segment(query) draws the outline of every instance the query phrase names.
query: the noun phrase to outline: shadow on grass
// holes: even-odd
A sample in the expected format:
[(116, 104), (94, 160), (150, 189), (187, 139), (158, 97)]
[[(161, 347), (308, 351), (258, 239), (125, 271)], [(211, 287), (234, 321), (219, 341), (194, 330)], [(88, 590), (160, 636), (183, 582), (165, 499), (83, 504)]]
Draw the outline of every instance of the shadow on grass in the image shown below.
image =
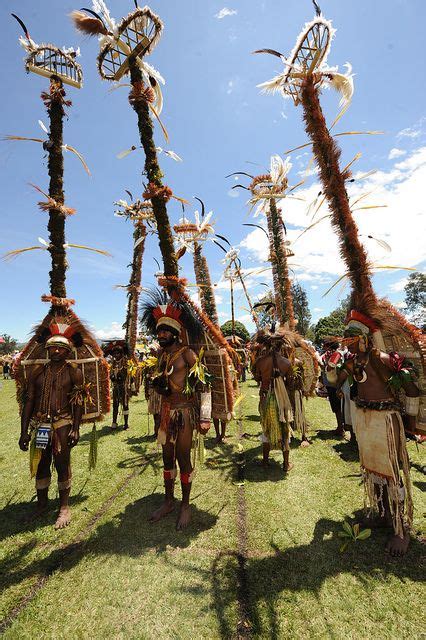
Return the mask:
[(342, 441), (332, 447), (343, 461), (348, 462), (359, 462), (359, 454), (357, 445), (346, 441)]
[(253, 414), (249, 415), (243, 416), (243, 422), (246, 421), (258, 422), (260, 425), (260, 418), (259, 414)]
[(426, 490), (426, 482), (418, 481), (414, 481), (413, 483), (420, 491), (425, 492)]
[(175, 512), (154, 525), (148, 522), (149, 515), (160, 506), (163, 500), (163, 494), (155, 493), (137, 500), (126, 506), (124, 511), (111, 520), (100, 526), (88, 540), (83, 539), (52, 551), (49, 555), (15, 571), (14, 567), (38, 542), (30, 541), (15, 550), (6, 559), (8, 571), (3, 573), (1, 583), (3, 590), (30, 578), (43, 579), (58, 570), (65, 572), (77, 565), (85, 555), (106, 554), (138, 557), (151, 550), (161, 553), (171, 548), (182, 549), (188, 547), (193, 539), (203, 531), (213, 528), (217, 521), (217, 516), (192, 505), (192, 520), (188, 528), (182, 532), (176, 532), (175, 525), (178, 508), (178, 501)]
[(208, 469), (219, 474), (226, 481), (232, 481), (236, 475), (236, 462), (235, 457), (236, 455), (234, 447), (226, 442), (226, 441), (216, 445), (212, 439), (206, 442), (205, 447), (208, 452), (208, 456), (205, 461), (204, 466)]
[[(30, 519), (35, 510), (35, 495), (33, 500), (29, 502), (12, 503), (3, 508), (1, 512), (0, 541), (17, 534), (36, 530), (49, 524), (54, 524), (59, 507), (59, 503), (58, 498), (50, 500), (47, 511), (40, 517), (35, 520)], [(84, 495), (80, 491), (78, 495), (70, 496), (69, 502), (71, 507), (78, 505), (86, 501), (89, 496)]]
[[(122, 432), (122, 428), (112, 429), (110, 425), (105, 425), (100, 428), (97, 425), (97, 435), (98, 439), (102, 438), (106, 436), (116, 436)], [(91, 428), (80, 437), (79, 443), (90, 443), (91, 439)]]
[[(234, 637), (235, 633), (232, 618), (227, 608), (230, 599), (238, 597), (244, 611), (249, 629), (254, 637), (267, 637), (275, 640), (284, 637), (279, 621), (286, 617), (283, 611), (284, 603), (290, 597), (284, 592), (314, 592), (321, 609), (320, 590), (327, 579), (344, 573), (351, 574), (359, 580), (368, 598), (375, 580), (386, 581), (387, 576), (393, 575), (404, 581), (408, 579), (415, 581), (423, 581), (423, 572), (419, 562), (423, 546), (414, 539), (405, 558), (396, 560), (384, 553), (386, 534), (374, 532), (369, 540), (351, 545), (345, 553), (340, 553), (337, 535), (342, 523), (322, 518), (316, 525), (312, 541), (306, 545), (296, 546), (282, 550), (271, 540), (271, 555), (260, 558), (248, 558), (245, 562), (245, 587), (236, 579), (240, 558), (235, 552), (221, 553), (214, 561), (211, 574), (211, 591), (222, 637)], [(303, 620), (303, 607), (298, 607), (297, 612), (301, 626), (306, 625), (306, 636), (312, 628), (310, 619)], [(336, 637), (331, 626), (328, 630), (330, 637)]]

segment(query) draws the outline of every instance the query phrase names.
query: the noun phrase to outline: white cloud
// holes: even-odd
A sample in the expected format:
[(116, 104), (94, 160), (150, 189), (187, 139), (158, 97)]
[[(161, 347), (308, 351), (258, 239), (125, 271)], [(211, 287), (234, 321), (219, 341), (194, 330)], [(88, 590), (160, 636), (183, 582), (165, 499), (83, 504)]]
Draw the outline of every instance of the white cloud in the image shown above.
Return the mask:
[(397, 136), (398, 138), (405, 137), (413, 139), (417, 138), (421, 135), (421, 131), (420, 128), (414, 127), (408, 127), (398, 132)]
[(393, 292), (398, 292), (403, 291), (405, 287), (408, 282), (408, 278), (402, 278), (389, 286), (389, 289)]
[(396, 307), (396, 308), (401, 310), (402, 312), (405, 308), (405, 302), (403, 301), (398, 301), (392, 304)]
[(96, 338), (103, 340), (107, 340), (115, 338), (123, 338), (126, 332), (122, 328), (122, 323), (116, 322), (112, 322), (110, 326), (102, 329), (95, 329), (93, 332)]
[(233, 189), (231, 188), (227, 193), (228, 196), (232, 198), (237, 198), (239, 197), (239, 193), (237, 189)]
[(314, 307), (313, 310), (313, 312), (318, 313), (322, 312), (323, 310), (323, 308), (318, 307)]
[(238, 11), (234, 9), (230, 9), (226, 7), (223, 7), (214, 17), (218, 19), (222, 19), (229, 16), (237, 15)]
[(228, 81), (227, 90), (227, 94), (230, 95), (232, 93), (235, 86), (235, 84), (234, 80), (230, 80)]
[[(348, 190), (353, 200), (370, 191), (375, 191), (360, 202), (358, 206), (387, 204), (386, 208), (355, 211), (354, 215), (360, 232), (361, 240), (365, 245), (369, 258), (373, 263), (408, 267), (414, 267), (425, 259), (424, 235), (421, 231), (426, 207), (424, 200), (424, 186), (426, 182), (426, 145), (410, 153), (389, 171), (378, 171), (367, 179), (349, 185)], [(288, 231), (288, 239), (293, 243), (291, 247), (295, 254), (290, 260), (298, 280), (314, 284), (324, 291), (346, 270), (339, 253), (338, 240), (328, 218), (299, 238), (302, 229), (312, 224), (312, 210), (308, 213), (309, 204), (314, 201), (322, 187), (317, 181), (310, 186), (294, 193), (304, 198), (305, 202), (289, 199), (282, 202), (281, 206)], [(268, 243), (264, 233), (256, 229), (248, 234), (239, 245), (258, 261), (268, 261)], [(367, 238), (368, 235), (384, 240), (392, 247), (392, 253), (388, 253), (373, 240)], [(314, 221), (329, 213), (325, 203), (316, 216)], [(388, 295), (391, 289), (383, 289), (379, 294)], [(265, 218), (259, 218), (257, 222), (265, 226)]]
[(406, 151), (401, 149), (396, 148), (392, 148), (389, 153), (388, 158), (390, 160), (395, 159), (406, 154)]

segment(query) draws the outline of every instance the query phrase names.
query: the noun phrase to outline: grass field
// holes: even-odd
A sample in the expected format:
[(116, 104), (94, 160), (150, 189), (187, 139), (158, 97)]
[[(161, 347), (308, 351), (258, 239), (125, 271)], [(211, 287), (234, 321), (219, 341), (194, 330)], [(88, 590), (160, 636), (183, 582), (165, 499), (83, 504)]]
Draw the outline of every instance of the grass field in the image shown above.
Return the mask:
[[(246, 637), (279, 639), (320, 638), (353, 639), (424, 638), (426, 631), (422, 609), (425, 592), (422, 584), (424, 547), (414, 538), (404, 560), (392, 559), (384, 553), (385, 533), (374, 533), (369, 540), (352, 544), (341, 554), (337, 534), (345, 518), (350, 518), (362, 506), (363, 494), (356, 454), (349, 444), (332, 438), (333, 417), (325, 400), (317, 398), (307, 402), (313, 446), (302, 450), (294, 441), (291, 457), (296, 466), (286, 479), (282, 476), (279, 454), (274, 452), (271, 468), (265, 473), (258, 463), (260, 452), (256, 386), (251, 380), (243, 386), (241, 438), (245, 451), (245, 483), (236, 483), (237, 425), (233, 423), (226, 444), (214, 448), (211, 436), (206, 441), (207, 454), (205, 466), (199, 469), (193, 486), (193, 521), (188, 531), (176, 534), (173, 514), (155, 526), (147, 523), (147, 516), (162, 500), (161, 457), (149, 432), (145, 401), (137, 399), (131, 403), (130, 431), (110, 432), (107, 421), (99, 427), (98, 469), (88, 474), (89, 428), (83, 428), (81, 441), (73, 453), (72, 525), (59, 533), (53, 530), (57, 500), (53, 483), (51, 510), (37, 525), (24, 523), (34, 504), (34, 491), (28, 468), (28, 455), (18, 450), (19, 425), (12, 381), (3, 381), (0, 391), (1, 555), (1, 612), (5, 639), (20, 639), (206, 639)], [(410, 443), (415, 504), (415, 529), (420, 531), (425, 504), (422, 494), (425, 485), (420, 452)]]

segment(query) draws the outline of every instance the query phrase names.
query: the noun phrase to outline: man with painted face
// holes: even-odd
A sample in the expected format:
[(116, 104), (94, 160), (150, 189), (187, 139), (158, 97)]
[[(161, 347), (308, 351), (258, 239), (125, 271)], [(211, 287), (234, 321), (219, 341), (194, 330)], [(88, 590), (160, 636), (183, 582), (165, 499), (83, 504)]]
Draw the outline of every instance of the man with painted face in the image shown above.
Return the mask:
[[(367, 519), (371, 526), (389, 527), (393, 530), (385, 548), (393, 557), (404, 556), (409, 544), (413, 513), (410, 468), (401, 413), (410, 427), (415, 430), (416, 418), (419, 408), (419, 391), (416, 381), (416, 373), (408, 360), (394, 352), (386, 353), (380, 326), (375, 320), (353, 309), (348, 316), (343, 343), (354, 356), (344, 364), (346, 371), (357, 384), (355, 420), (354, 428), (358, 445), (366, 493), (370, 507), (379, 514), (376, 520)], [(399, 390), (404, 390), (405, 406), (401, 405)]]
[(61, 529), (67, 526), (71, 519), (69, 504), (69, 497), (71, 486), (71, 467), (70, 456), (71, 448), (78, 444), (80, 423), (83, 415), (83, 402), (73, 403), (72, 396), (77, 397), (83, 387), (83, 375), (77, 365), (67, 361), (71, 354), (73, 347), (71, 340), (61, 325), (53, 324), (50, 328), (51, 335), (45, 343), (48, 359), (46, 365), (36, 365), (29, 376), (21, 418), (21, 433), (18, 446), (25, 452), (30, 446), (30, 458), (31, 472), (36, 478), (37, 504), (36, 517), (44, 513), (48, 505), (48, 492), (51, 479), (51, 470), (52, 456), (58, 476), (58, 485), (60, 508), (55, 524), (55, 529)]
[(177, 530), (183, 530), (189, 525), (191, 515), (189, 502), (193, 476), (193, 468), (191, 457), (194, 429), (204, 435), (210, 427), (211, 409), (211, 396), (202, 383), (203, 367), (193, 350), (188, 346), (187, 335), (192, 341), (201, 330), (201, 325), (188, 305), (171, 302), (163, 292), (153, 292), (143, 306), (142, 321), (151, 333), (155, 332), (160, 346), (157, 368), (152, 376), (151, 383), (156, 391), (162, 396), (160, 419), (157, 440), (162, 446), (164, 469), (165, 501), (150, 517), (150, 522), (157, 522), (174, 510), (174, 487), (177, 474), (176, 461), (179, 466), (182, 494), (182, 499), (176, 525)]

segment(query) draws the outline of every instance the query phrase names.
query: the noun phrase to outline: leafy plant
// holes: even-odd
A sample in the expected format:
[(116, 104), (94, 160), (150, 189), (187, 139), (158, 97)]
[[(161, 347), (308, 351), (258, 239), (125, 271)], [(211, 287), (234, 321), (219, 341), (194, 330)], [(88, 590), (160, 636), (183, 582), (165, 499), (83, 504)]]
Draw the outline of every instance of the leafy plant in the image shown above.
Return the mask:
[(360, 540), (364, 540), (368, 539), (371, 535), (371, 529), (360, 529), (360, 524), (356, 523), (353, 525), (346, 521), (345, 520), (342, 526), (342, 531), (338, 531), (338, 537), (344, 539), (345, 539), (343, 543), (340, 547), (340, 552), (344, 552), (349, 544)]

